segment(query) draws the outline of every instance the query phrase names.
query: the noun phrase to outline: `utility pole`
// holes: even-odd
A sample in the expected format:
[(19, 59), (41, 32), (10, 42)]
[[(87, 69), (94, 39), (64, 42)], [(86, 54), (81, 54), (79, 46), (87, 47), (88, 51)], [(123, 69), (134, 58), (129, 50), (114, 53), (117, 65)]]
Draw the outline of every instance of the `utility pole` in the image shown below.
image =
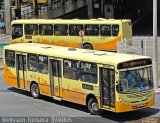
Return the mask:
[(157, 0), (153, 0), (153, 75), (154, 85), (155, 89), (158, 89), (158, 50), (156, 49), (158, 49), (157, 45), (158, 47), (157, 42)]
[(100, 2), (101, 8), (100, 6), (101, 10), (100, 9), (101, 12), (101, 17), (104, 17), (104, 0), (101, 0), (101, 4)]
[(35, 15), (38, 15), (38, 0), (33, 0), (33, 4), (35, 13)]
[(10, 35), (11, 29), (11, 10), (10, 5), (11, 7), (11, 1), (9, 0), (5, 0), (5, 21), (6, 31), (6, 35)]
[(21, 0), (15, 0), (16, 9), (15, 10), (15, 14), (18, 19), (21, 19)]

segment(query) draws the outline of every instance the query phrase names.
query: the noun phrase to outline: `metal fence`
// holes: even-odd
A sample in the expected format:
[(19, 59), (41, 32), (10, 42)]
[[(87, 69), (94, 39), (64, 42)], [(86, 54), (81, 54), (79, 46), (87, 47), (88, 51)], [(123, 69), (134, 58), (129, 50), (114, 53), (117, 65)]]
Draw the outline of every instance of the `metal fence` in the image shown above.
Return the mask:
[[(117, 52), (123, 53), (134, 54), (140, 55), (149, 56), (152, 58), (153, 58), (153, 37), (151, 36), (134, 36), (132, 39), (132, 46), (127, 45), (126, 41), (127, 43), (127, 41), (128, 40), (124, 39), (120, 42), (117, 43)], [(157, 38), (158, 46), (158, 55), (159, 55), (158, 59), (158, 63), (160, 63), (160, 37)]]
[[(135, 47), (139, 47), (142, 51), (142, 55), (149, 56), (152, 58), (153, 58), (153, 37), (151, 36), (137, 36), (133, 37), (133, 46)], [(157, 38), (157, 44), (158, 42), (157, 46), (158, 44), (158, 57), (159, 55), (158, 59), (158, 63), (160, 63), (160, 37)]]

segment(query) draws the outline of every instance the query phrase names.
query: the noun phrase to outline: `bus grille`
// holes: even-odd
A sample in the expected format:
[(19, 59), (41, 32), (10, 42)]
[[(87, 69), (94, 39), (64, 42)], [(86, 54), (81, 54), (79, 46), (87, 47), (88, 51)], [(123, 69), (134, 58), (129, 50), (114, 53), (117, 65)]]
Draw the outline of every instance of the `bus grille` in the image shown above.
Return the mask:
[(142, 97), (147, 95), (151, 93), (149, 92), (145, 93), (135, 93), (131, 95), (127, 95), (128, 98), (133, 98)]

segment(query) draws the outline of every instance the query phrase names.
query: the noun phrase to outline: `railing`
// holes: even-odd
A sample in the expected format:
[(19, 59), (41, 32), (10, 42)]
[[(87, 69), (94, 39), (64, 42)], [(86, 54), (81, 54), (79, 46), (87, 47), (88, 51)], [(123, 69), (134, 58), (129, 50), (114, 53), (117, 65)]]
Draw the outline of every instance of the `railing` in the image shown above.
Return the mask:
[[(134, 36), (132, 39), (132, 43), (131, 47), (130, 45), (127, 45), (127, 41), (128, 40), (124, 39), (121, 41), (117, 43), (117, 52), (122, 53), (135, 54), (139, 55), (150, 56), (152, 59), (153, 57), (153, 37), (151, 36)], [(160, 63), (160, 37), (157, 38), (158, 46), (158, 63)]]

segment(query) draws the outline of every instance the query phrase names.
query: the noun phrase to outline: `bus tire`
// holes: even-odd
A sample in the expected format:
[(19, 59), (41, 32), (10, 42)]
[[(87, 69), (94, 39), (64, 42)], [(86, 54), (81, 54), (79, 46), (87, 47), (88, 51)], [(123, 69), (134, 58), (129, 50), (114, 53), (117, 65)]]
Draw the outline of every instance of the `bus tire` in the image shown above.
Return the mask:
[(94, 115), (96, 115), (100, 114), (100, 110), (98, 106), (98, 102), (97, 99), (92, 97), (92, 98), (89, 99), (87, 105), (87, 107), (90, 113)]
[(83, 49), (86, 49), (93, 50), (93, 48), (91, 44), (87, 43), (83, 45)]
[(38, 99), (40, 96), (40, 90), (37, 84), (35, 83), (34, 82), (31, 86), (31, 94), (33, 98)]

